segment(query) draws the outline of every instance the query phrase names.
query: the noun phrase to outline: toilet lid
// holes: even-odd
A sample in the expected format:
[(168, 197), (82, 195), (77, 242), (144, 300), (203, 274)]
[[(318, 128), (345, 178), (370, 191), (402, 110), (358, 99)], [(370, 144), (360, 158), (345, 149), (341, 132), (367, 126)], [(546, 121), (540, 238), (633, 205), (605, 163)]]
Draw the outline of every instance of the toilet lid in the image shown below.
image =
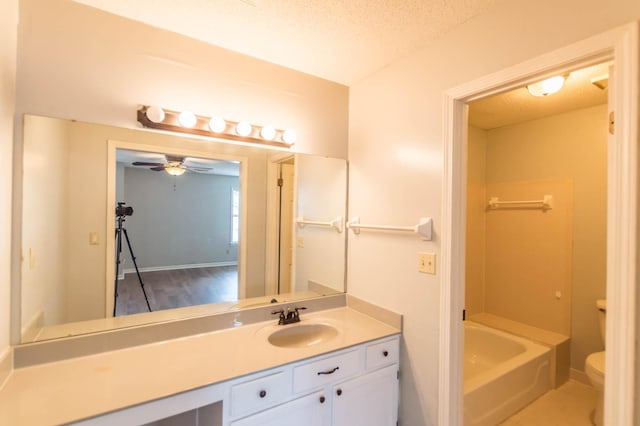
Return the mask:
[(605, 350), (600, 352), (592, 353), (587, 358), (585, 364), (585, 373), (590, 376), (598, 378), (601, 380), (604, 380), (605, 365)]

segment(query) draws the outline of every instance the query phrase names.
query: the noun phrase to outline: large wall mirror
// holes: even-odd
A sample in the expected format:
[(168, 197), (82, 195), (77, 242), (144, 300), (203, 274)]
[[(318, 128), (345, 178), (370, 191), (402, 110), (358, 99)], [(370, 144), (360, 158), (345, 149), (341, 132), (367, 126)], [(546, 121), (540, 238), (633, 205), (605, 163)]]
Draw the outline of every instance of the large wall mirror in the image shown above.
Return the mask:
[(345, 234), (347, 167), (346, 160), (286, 152), (279, 150), (29, 115), (24, 118), (21, 298), (21, 336), (24, 343), (246, 308), (276, 302), (291, 302), (345, 291)]

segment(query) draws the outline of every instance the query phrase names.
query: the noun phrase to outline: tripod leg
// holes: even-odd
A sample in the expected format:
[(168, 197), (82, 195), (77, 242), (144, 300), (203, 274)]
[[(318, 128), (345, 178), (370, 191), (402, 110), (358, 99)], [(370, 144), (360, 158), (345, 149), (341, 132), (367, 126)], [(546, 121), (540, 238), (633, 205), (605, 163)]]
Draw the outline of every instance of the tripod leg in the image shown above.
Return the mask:
[(144, 296), (149, 312), (153, 311), (150, 306), (149, 302), (143, 282), (137, 265), (136, 258), (134, 255), (130, 242), (128, 235), (127, 230), (123, 228), (122, 230), (124, 233), (125, 237), (131, 256), (137, 275)]
[(118, 285), (119, 275), (121, 248), (122, 248), (121, 239), (121, 229), (116, 229), (116, 236), (115, 234), (117, 251), (116, 260), (116, 270), (115, 274), (114, 295), (114, 299), (113, 316), (116, 316), (117, 301), (118, 295)]

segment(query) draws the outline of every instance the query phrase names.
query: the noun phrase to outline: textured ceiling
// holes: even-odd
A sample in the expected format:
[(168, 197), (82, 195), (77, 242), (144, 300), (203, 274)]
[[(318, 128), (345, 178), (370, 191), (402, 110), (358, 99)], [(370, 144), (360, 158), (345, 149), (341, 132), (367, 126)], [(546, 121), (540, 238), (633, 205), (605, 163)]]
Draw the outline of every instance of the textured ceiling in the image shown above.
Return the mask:
[(600, 89), (591, 83), (591, 79), (608, 75), (610, 62), (574, 71), (569, 74), (562, 89), (557, 93), (543, 97), (533, 97), (525, 87), (517, 89), (471, 103), (469, 111), (469, 123), (476, 127), (487, 130), (554, 115), (569, 111), (603, 104), (607, 102), (608, 91)]
[(483, 12), (493, 5), (494, 0), (179, 0), (74, 0), (81, 3), (207, 42), (225, 48), (346, 85), (351, 85), (399, 58), (439, 37), (454, 27)]

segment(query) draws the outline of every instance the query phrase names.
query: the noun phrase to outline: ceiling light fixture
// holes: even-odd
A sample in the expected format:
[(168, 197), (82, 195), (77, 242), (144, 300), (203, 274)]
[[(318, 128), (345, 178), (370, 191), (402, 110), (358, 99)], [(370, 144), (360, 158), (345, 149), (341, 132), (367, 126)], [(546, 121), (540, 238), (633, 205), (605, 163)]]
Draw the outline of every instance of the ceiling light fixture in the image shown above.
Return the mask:
[(171, 165), (173, 166), (168, 166), (163, 169), (170, 175), (175, 176), (180, 176), (184, 174), (186, 170), (184, 167), (177, 165), (175, 166)]
[(547, 96), (555, 93), (562, 89), (565, 81), (566, 76), (555, 76), (536, 83), (531, 84), (527, 86), (529, 93), (534, 96), (539, 97)]
[(196, 115), (188, 111), (182, 112), (168, 110), (153, 106), (143, 106), (137, 112), (137, 119), (139, 123), (148, 128), (182, 133), (186, 133), (217, 138), (290, 148), (297, 141), (296, 131), (290, 129), (286, 130), (278, 129), (270, 125), (263, 126), (253, 125), (247, 122), (236, 122), (218, 117), (208, 117)]

